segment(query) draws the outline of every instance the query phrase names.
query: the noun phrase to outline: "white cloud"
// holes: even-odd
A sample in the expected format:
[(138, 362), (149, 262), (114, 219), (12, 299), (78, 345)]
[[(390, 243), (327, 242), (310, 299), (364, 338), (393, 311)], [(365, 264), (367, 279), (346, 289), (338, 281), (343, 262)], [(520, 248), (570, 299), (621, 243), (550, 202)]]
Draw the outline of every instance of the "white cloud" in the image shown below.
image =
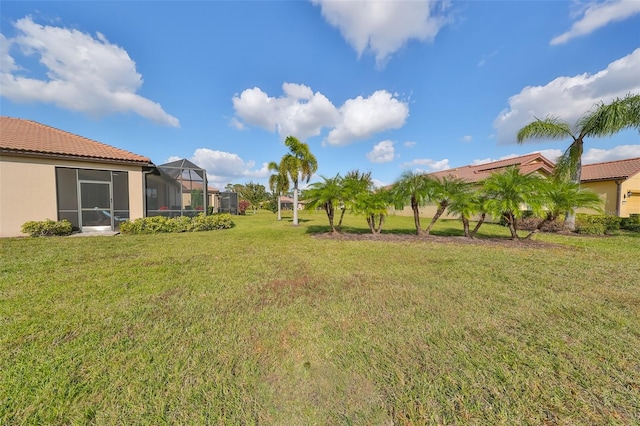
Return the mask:
[[(123, 48), (109, 42), (104, 35), (97, 33), (95, 38), (89, 34), (73, 29), (40, 25), (33, 22), (31, 16), (16, 21), (15, 26), (19, 33), (14, 39), (2, 37), (0, 81), (3, 96), (16, 102), (35, 102), (52, 103), (62, 108), (98, 116), (116, 113), (132, 112), (161, 124), (179, 127), (178, 119), (166, 113), (159, 104), (136, 94), (137, 90), (142, 86), (142, 76), (137, 72), (135, 63)], [(47, 79), (28, 78), (21, 68), (8, 53), (12, 45), (18, 46), (25, 55), (35, 55), (39, 57), (39, 61), (47, 70)]]
[(618, 160), (630, 158), (635, 158), (640, 157), (640, 145), (620, 145), (610, 149), (605, 149), (589, 148), (583, 155), (582, 160), (583, 164), (588, 164)]
[(461, 138), (461, 140), (464, 142), (471, 142), (473, 139), (473, 137), (469, 135), (466, 135)]
[(358, 139), (366, 139), (376, 133), (391, 129), (399, 128), (403, 126), (409, 114), (409, 109), (407, 103), (400, 101), (387, 91), (382, 90), (374, 92), (369, 98), (358, 97), (354, 99), (348, 99), (340, 109), (340, 120), (336, 127), (330, 131), (326, 141), (332, 145), (344, 145)]
[(419, 172), (432, 172), (444, 170), (451, 168), (449, 164), (449, 160), (445, 159), (438, 161), (430, 159), (414, 159), (413, 161), (407, 162), (401, 164), (400, 167), (405, 168), (412, 168)]
[(416, 144), (416, 142), (414, 141), (407, 141), (406, 143), (405, 141), (403, 145), (408, 148), (413, 148)]
[(439, 31), (448, 21), (445, 12), (449, 5), (449, 1), (429, 1), (425, 0), (403, 1), (378, 1), (356, 0), (346, 1), (324, 0), (311, 0), (314, 4), (320, 6), (322, 15), (329, 24), (338, 28), (346, 41), (355, 49), (360, 57), (366, 51), (374, 54), (379, 67), (384, 66), (390, 55), (402, 48), (409, 40), (428, 41), (433, 41)]
[[(264, 163), (257, 168), (254, 161), (246, 161), (236, 154), (232, 153), (204, 148), (198, 148), (194, 152), (189, 161), (207, 170), (207, 177), (209, 185), (219, 189), (223, 188), (227, 183), (235, 181), (264, 179), (269, 176), (268, 163)], [(172, 156), (167, 161), (175, 161), (181, 158)]]
[(307, 86), (289, 83), (283, 83), (283, 90), (285, 95), (278, 98), (269, 96), (258, 87), (244, 90), (240, 95), (233, 96), (232, 100), (236, 115), (231, 121), (232, 125), (241, 129), (243, 125), (240, 119), (245, 123), (263, 128), (269, 131), (277, 131), (283, 139), (292, 134), (302, 140), (319, 135), (323, 127), (333, 126), (338, 121), (339, 113), (333, 104), (320, 92), (313, 93), (311, 89)]
[(367, 98), (359, 97), (347, 100), (338, 110), (326, 96), (304, 85), (289, 83), (283, 83), (284, 96), (272, 97), (257, 87), (245, 90), (232, 98), (236, 116), (232, 118), (230, 124), (239, 129), (243, 128), (244, 123), (259, 127), (272, 132), (278, 132), (282, 140), (291, 134), (302, 140), (319, 135), (325, 127), (332, 129), (327, 138), (328, 143), (334, 145), (345, 145), (358, 139), (365, 139), (381, 131), (402, 127), (408, 115), (408, 105), (384, 90), (377, 91)]
[(584, 10), (584, 14), (581, 19), (575, 22), (567, 32), (553, 38), (549, 44), (556, 45), (566, 43), (572, 38), (589, 34), (596, 30), (613, 22), (624, 20), (636, 14), (640, 13), (640, 1), (634, 0), (611, 0), (603, 2), (591, 2)]
[(374, 146), (372, 151), (366, 154), (366, 156), (370, 162), (377, 163), (384, 163), (393, 161), (395, 154), (394, 144), (391, 140), (386, 140), (378, 143)]
[(617, 97), (623, 97), (629, 93), (640, 93), (640, 47), (628, 55), (609, 64), (607, 68), (592, 75), (586, 73), (571, 77), (558, 77), (544, 86), (533, 86), (525, 87), (520, 93), (509, 98), (509, 107), (501, 112), (495, 120), (493, 124), (497, 131), (498, 143), (502, 144), (515, 143), (518, 130), (535, 119), (552, 115), (570, 123), (574, 123), (600, 101), (607, 103)]

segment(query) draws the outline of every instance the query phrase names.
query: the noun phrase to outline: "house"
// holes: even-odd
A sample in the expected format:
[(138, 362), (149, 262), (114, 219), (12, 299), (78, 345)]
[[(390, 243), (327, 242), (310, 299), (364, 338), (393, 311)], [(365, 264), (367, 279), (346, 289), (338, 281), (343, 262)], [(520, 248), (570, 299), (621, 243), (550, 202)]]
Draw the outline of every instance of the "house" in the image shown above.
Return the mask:
[[(440, 179), (445, 177), (452, 178), (458, 178), (471, 183), (477, 183), (487, 178), (493, 173), (499, 173), (511, 166), (517, 166), (523, 174), (537, 173), (543, 176), (548, 176), (553, 173), (554, 163), (539, 153), (534, 153), (515, 157), (481, 164), (474, 164), (445, 170), (431, 173), (428, 175)], [(436, 204), (428, 204), (420, 208), (420, 216), (425, 217), (433, 217), (437, 210)], [(395, 210), (391, 209), (390, 213), (398, 215), (413, 215), (410, 206), (406, 206), (401, 210)], [(447, 210), (442, 216), (442, 218), (455, 218), (456, 216), (450, 215)]]
[(631, 214), (640, 214), (640, 157), (629, 159), (583, 165), (581, 173), (581, 186), (591, 190), (599, 195), (604, 202), (604, 210), (608, 213), (621, 217), (627, 217)]
[(68, 219), (75, 228), (84, 231), (116, 230), (122, 220), (143, 217), (145, 213), (145, 175), (155, 169), (149, 158), (120, 149), (30, 120), (6, 117), (0, 117), (0, 237), (19, 236), (22, 224), (30, 220)]
[[(100, 231), (118, 231), (121, 221), (149, 216), (193, 216), (201, 212), (205, 213), (217, 191), (207, 185), (206, 171), (187, 160), (181, 160), (156, 167), (149, 158), (36, 122), (18, 118), (0, 117), (0, 237), (21, 236), (20, 228), (26, 221), (57, 220), (68, 219), (75, 229), (83, 232)], [(207, 197), (203, 193), (203, 188), (207, 188)]]

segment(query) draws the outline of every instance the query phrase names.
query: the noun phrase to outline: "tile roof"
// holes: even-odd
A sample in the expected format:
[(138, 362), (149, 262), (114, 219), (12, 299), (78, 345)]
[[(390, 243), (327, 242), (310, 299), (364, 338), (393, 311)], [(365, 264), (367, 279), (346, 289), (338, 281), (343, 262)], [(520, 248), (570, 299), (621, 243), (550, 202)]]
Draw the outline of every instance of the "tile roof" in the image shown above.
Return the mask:
[(110, 161), (152, 164), (149, 158), (120, 149), (83, 137), (30, 120), (1, 116), (0, 121), (0, 151), (28, 154), (36, 154), (60, 156), (82, 159), (90, 159)]
[(639, 173), (640, 173), (640, 157), (635, 158), (606, 162), (593, 164), (583, 165), (581, 172), (581, 181), (609, 180), (614, 179), (622, 179), (624, 180)]
[(533, 153), (522, 156), (476, 165), (470, 165), (431, 173), (428, 175), (440, 178), (443, 177), (456, 177), (473, 183), (478, 182), (487, 178), (494, 172), (499, 172), (512, 165), (517, 165), (523, 174), (529, 174), (536, 171), (540, 171), (546, 174), (551, 174), (555, 164), (539, 153)]

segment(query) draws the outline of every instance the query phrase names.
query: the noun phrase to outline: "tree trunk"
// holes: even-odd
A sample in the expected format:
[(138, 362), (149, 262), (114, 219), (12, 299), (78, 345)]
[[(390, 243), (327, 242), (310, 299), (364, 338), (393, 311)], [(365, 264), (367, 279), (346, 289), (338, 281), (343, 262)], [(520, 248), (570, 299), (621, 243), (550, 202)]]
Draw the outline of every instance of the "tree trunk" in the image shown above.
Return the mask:
[(425, 232), (428, 236), (433, 226), (434, 225), (445, 210), (447, 205), (443, 203), (441, 203), (438, 208), (435, 215), (434, 216), (428, 227), (426, 228)]
[(372, 234), (375, 234), (374, 217), (373, 215), (369, 215), (367, 216), (366, 217), (367, 223)]
[(342, 224), (343, 220), (346, 210), (347, 209), (343, 206), (340, 217), (339, 222), (337, 226), (338, 231), (341, 231)]
[(278, 194), (277, 199), (277, 220), (280, 221), (282, 220), (281, 215), (281, 196), (282, 195)]
[(416, 229), (416, 234), (421, 236), (422, 232), (422, 228), (421, 230), (419, 211), (419, 206), (416, 199), (413, 196), (411, 199), (411, 205), (413, 213), (414, 218), (414, 222)]
[(385, 217), (385, 215), (384, 214), (380, 214), (379, 219), (378, 228), (376, 229), (376, 233), (379, 234), (380, 234), (384, 223)]
[(479, 229), (484, 222), (484, 221), (486, 217), (486, 213), (483, 212), (480, 217), (480, 219), (477, 223), (470, 235), (471, 238), (474, 238)]
[(464, 234), (465, 237), (470, 238), (471, 238), (469, 226), (469, 220), (466, 216), (462, 215), (461, 214), (461, 219), (463, 224)]
[[(572, 181), (580, 186), (581, 180), (581, 174), (582, 164), (581, 159), (583, 152), (583, 141), (581, 137), (574, 142), (577, 146), (577, 152), (578, 150), (577, 158), (576, 167), (574, 172), (571, 177)], [(575, 231), (576, 227), (576, 216), (575, 212), (567, 212), (565, 216), (565, 227), (571, 231)]]
[(294, 226), (298, 226), (298, 183), (296, 182), (294, 183), (293, 194), (293, 199), (294, 197), (293, 206), (293, 224)]
[(507, 221), (508, 226), (511, 234), (512, 240), (516, 240), (519, 238), (517, 234), (516, 223), (516, 219), (513, 213), (507, 213), (506, 215), (505, 213), (505, 218)]
[(328, 202), (324, 204), (325, 210), (327, 214), (332, 234), (336, 234), (337, 233), (336, 229), (334, 225), (334, 211), (333, 204), (329, 202)]

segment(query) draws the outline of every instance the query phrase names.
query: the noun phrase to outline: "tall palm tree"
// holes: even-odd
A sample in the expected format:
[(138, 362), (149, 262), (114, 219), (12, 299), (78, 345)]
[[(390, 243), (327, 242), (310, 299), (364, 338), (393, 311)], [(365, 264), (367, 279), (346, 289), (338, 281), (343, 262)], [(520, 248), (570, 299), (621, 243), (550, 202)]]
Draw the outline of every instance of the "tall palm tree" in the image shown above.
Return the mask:
[[(549, 116), (544, 119), (537, 119), (520, 129), (517, 135), (517, 141), (521, 144), (530, 139), (564, 139), (570, 137), (573, 141), (568, 148), (560, 158), (556, 166), (556, 171), (559, 176), (563, 176), (578, 184), (580, 183), (582, 166), (581, 159), (583, 153), (584, 137), (603, 137), (612, 135), (628, 128), (635, 128), (640, 130), (640, 94), (629, 94), (623, 98), (617, 98), (607, 105), (602, 102), (595, 104), (593, 108), (580, 118), (573, 127), (556, 117)], [(575, 215), (569, 215), (566, 221), (569, 228), (573, 230), (575, 226)]]
[(287, 175), (281, 170), (280, 165), (274, 162), (270, 162), (268, 165), (269, 172), (275, 172), (269, 176), (269, 186), (272, 192), (276, 194), (277, 202), (277, 220), (281, 221), (281, 198), (282, 194), (289, 191), (289, 180)]
[(392, 192), (394, 201), (396, 208), (403, 208), (408, 202), (411, 206), (417, 235), (423, 234), (420, 223), (419, 208), (429, 201), (433, 186), (432, 179), (423, 173), (408, 171), (401, 175), (400, 179), (393, 184)]
[(298, 209), (299, 183), (304, 180), (308, 183), (313, 174), (317, 171), (318, 165), (316, 158), (310, 151), (309, 146), (305, 143), (303, 143), (293, 136), (288, 136), (285, 141), (285, 145), (288, 147), (290, 152), (283, 156), (279, 165), (279, 169), (293, 185), (293, 225), (298, 226)]
[(523, 175), (516, 166), (510, 166), (504, 172), (491, 174), (483, 183), (483, 190), (487, 196), (486, 207), (489, 213), (496, 217), (503, 217), (509, 228), (513, 240), (518, 239), (517, 230), (517, 220), (522, 216), (523, 212), (522, 207), (526, 205), (531, 210), (538, 214), (542, 208), (542, 198), (540, 194), (543, 179), (534, 174)]
[(306, 209), (314, 209), (321, 206), (326, 212), (331, 230), (333, 234), (337, 233), (336, 227), (334, 226), (335, 208), (342, 198), (342, 179), (338, 173), (334, 178), (327, 178), (322, 176), (323, 182), (316, 182), (311, 184), (303, 193), (303, 199), (307, 202)]
[(470, 184), (462, 179), (453, 177), (442, 177), (441, 179), (433, 178), (433, 192), (432, 199), (437, 202), (438, 207), (436, 212), (425, 232), (428, 235), (434, 225), (450, 204), (452, 200), (460, 193), (468, 191)]

